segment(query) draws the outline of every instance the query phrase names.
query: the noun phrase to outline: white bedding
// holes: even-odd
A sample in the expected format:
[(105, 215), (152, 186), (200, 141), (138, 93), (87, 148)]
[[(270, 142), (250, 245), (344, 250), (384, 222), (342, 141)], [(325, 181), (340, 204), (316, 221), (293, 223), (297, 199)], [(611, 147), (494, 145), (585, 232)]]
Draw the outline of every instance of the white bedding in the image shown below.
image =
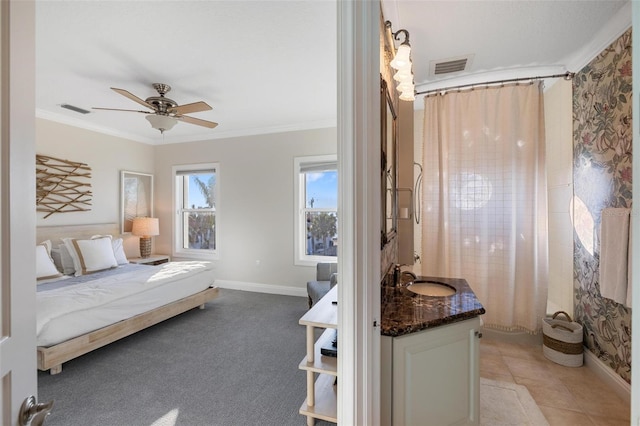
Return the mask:
[(50, 346), (172, 302), (203, 290), (213, 284), (213, 266), (210, 262), (188, 261), (186, 262), (172, 262), (157, 266), (142, 266), (132, 271), (107, 276), (88, 282), (69, 285), (37, 293), (37, 346)]

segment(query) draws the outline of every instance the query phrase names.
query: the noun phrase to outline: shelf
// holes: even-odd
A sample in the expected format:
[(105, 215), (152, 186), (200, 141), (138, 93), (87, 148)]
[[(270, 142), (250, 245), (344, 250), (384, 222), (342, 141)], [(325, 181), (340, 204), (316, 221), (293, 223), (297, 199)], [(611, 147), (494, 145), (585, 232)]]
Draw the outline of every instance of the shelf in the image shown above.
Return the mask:
[(300, 414), (310, 417), (335, 423), (337, 423), (337, 386), (334, 386), (336, 377), (326, 374), (320, 374), (315, 383), (315, 405), (311, 407), (307, 406), (306, 400), (299, 409)]
[(337, 328), (338, 321), (337, 306), (331, 302), (337, 301), (337, 290), (338, 286), (336, 285), (324, 296), (299, 320), (299, 324), (309, 326), (324, 328)]
[(316, 342), (314, 346), (315, 349), (314, 362), (312, 363), (307, 362), (308, 357), (305, 356), (298, 367), (302, 370), (312, 371), (318, 373), (323, 373), (334, 376), (337, 376), (337, 358), (322, 355), (320, 351), (322, 346), (329, 345), (333, 338), (335, 332), (331, 329), (326, 329), (321, 336)]
[[(330, 345), (335, 333), (333, 329), (337, 329), (337, 304), (331, 303), (337, 300), (337, 286), (335, 286), (299, 319), (299, 324), (306, 326), (306, 355), (299, 365), (299, 369), (306, 371), (307, 379), (307, 398), (299, 410), (300, 414), (307, 416), (307, 425), (313, 425), (315, 419), (337, 423), (337, 389), (335, 385), (337, 378), (337, 358), (321, 355), (321, 346)], [(324, 328), (325, 330), (319, 338), (315, 341), (315, 328)], [(316, 402), (313, 406), (306, 405), (309, 399)], [(312, 362), (307, 361), (313, 358)]]

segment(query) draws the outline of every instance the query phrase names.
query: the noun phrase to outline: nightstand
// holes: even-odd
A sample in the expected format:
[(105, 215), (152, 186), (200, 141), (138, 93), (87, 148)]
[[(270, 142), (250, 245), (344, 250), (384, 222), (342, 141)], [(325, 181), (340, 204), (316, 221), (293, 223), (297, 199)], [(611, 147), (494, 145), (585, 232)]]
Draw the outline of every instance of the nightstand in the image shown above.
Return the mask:
[(130, 258), (127, 260), (131, 263), (147, 265), (159, 265), (170, 261), (170, 256), (168, 255), (157, 254), (153, 254), (146, 258), (134, 257), (136, 258)]

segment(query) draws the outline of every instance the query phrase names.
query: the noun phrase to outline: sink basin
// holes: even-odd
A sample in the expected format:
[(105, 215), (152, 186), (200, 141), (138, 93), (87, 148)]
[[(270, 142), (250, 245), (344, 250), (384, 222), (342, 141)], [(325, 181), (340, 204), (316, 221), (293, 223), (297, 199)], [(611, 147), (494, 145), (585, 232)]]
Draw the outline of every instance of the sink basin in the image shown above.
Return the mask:
[(416, 294), (427, 296), (438, 297), (450, 296), (456, 294), (456, 289), (453, 287), (447, 284), (435, 281), (426, 281), (416, 280), (406, 288)]

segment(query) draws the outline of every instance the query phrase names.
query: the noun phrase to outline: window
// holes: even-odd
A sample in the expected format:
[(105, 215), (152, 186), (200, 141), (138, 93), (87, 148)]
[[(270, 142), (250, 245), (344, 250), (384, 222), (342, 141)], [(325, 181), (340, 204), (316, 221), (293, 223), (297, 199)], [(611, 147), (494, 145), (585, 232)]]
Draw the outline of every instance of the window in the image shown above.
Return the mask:
[(295, 221), (296, 230), (295, 235), (295, 265), (314, 265), (320, 261), (336, 261), (338, 245), (337, 214), (338, 181), (337, 170), (337, 155), (322, 155), (324, 156), (301, 157), (295, 158), (294, 172), (295, 190), (296, 197), (295, 204), (296, 208)]
[(200, 257), (209, 259), (218, 257), (218, 238), (219, 216), (218, 212), (219, 174), (219, 167), (218, 163), (184, 166), (174, 166), (173, 171), (175, 182), (175, 197), (176, 207), (174, 256)]

